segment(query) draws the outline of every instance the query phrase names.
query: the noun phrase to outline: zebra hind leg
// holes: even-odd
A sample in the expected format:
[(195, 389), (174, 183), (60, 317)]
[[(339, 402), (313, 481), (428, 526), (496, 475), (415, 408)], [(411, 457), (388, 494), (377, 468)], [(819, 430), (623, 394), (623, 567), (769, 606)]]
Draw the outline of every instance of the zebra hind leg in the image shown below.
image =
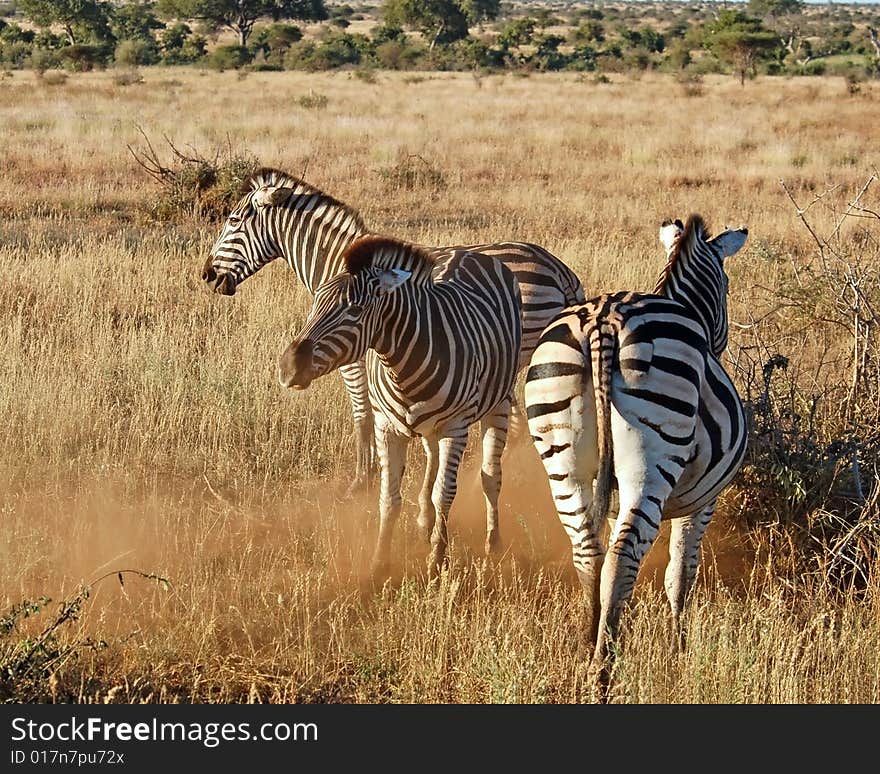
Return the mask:
[(441, 437), (438, 442), (438, 468), (432, 495), (432, 499), (436, 514), (431, 540), (431, 549), (428, 560), (429, 577), (434, 578), (438, 576), (445, 562), (448, 542), (447, 524), (449, 512), (457, 490), (457, 481), (458, 471), (467, 440), (467, 427), (452, 435)]
[(715, 500), (698, 512), (672, 520), (668, 563), (665, 571), (664, 586), (670, 604), (675, 634), (672, 646), (673, 651), (683, 651), (686, 644), (685, 632), (681, 618), (686, 606), (689, 594), (698, 571), (701, 541), (714, 513)]
[(577, 442), (573, 430), (566, 439), (560, 436), (561, 427), (557, 427), (541, 436), (533, 436), (533, 440), (547, 472), (555, 507), (560, 521), (570, 541), (573, 564), (585, 597), (585, 608), (587, 624), (587, 641), (592, 648), (597, 638), (599, 618), (599, 582), (605, 552), (602, 537), (602, 519), (595, 519), (591, 512), (592, 498), (592, 480), (596, 472), (595, 464), (585, 465), (590, 456), (583, 454), (583, 447)]
[(506, 399), (496, 407), (494, 411), (481, 420), (482, 444), (482, 463), (481, 476), (486, 508), (486, 531), (485, 552), (487, 556), (496, 555), (500, 552), (500, 533), (498, 511), (498, 503), (502, 482), (501, 462), (508, 433), (508, 417), (511, 403), (510, 399)]
[(649, 485), (629, 490), (622, 482), (620, 490), (620, 510), (611, 534), (600, 580), (600, 603), (601, 607), (596, 644), (591, 665), (591, 672), (599, 692), (599, 699), (603, 701), (607, 699), (612, 663), (610, 643), (617, 642), (621, 612), (632, 594), (642, 560), (658, 535), (664, 504), (671, 488), (665, 482), (660, 486), (653, 487)]

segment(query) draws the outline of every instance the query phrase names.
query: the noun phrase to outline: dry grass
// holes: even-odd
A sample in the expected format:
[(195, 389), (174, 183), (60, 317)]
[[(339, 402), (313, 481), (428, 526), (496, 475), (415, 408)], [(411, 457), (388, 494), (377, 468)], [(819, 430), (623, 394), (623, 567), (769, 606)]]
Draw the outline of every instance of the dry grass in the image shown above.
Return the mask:
[[(481, 512), (474, 468), (466, 468), (452, 523), (454, 565), (439, 590), (427, 590), (421, 574), (424, 552), (405, 516), (392, 584), (378, 592), (364, 585), (375, 520), (375, 502), (341, 502), (336, 494), (352, 463), (348, 404), (338, 379), (327, 379), (304, 394), (283, 393), (274, 380), (275, 358), (308, 309), (308, 298), (283, 265), (267, 267), (231, 300), (210, 296), (197, 277), (215, 230), (195, 222), (156, 223), (147, 216), (156, 190), (125, 149), (141, 140), (137, 128), (204, 151), (228, 142), (268, 164), (290, 170), (357, 207), (375, 229), (431, 244), (518, 238), (541, 243), (575, 267), (588, 290), (651, 287), (661, 265), (655, 226), (664, 218), (699, 211), (714, 225), (748, 223), (750, 245), (731, 267), (731, 319), (742, 323), (764, 312), (755, 284), (773, 288), (787, 270), (779, 255), (808, 256), (813, 246), (778, 183), (782, 178), (804, 201), (831, 182), (857, 189), (878, 157), (869, 155), (880, 112), (876, 83), (850, 97), (842, 79), (758, 80), (741, 88), (732, 79), (706, 77), (701, 96), (688, 96), (673, 79), (652, 76), (597, 85), (570, 75), (515, 77), (431, 74), (417, 81), (387, 72), (373, 85), (346, 74), (217, 73), (150, 68), (141, 83), (121, 89), (109, 73), (75, 75), (50, 89), (25, 72), (0, 83), (4, 151), (0, 164), (0, 259), (6, 268), (0, 317), (1, 470), (0, 608), (45, 594), (60, 600), (107, 571), (134, 567), (169, 578), (172, 589), (138, 578), (95, 585), (79, 620), (59, 632), (62, 644), (95, 639), (52, 663), (53, 677), (37, 672), (14, 688), (13, 698), (94, 701), (374, 701), (565, 702), (587, 699), (579, 596), (540, 467), (526, 444), (508, 454), (502, 516), (508, 556), (499, 572), (481, 566)], [(880, 700), (880, 636), (876, 588), (840, 595), (811, 576), (778, 576), (779, 554), (797, 543), (760, 529), (762, 500), (733, 486), (709, 535), (704, 572), (689, 621), (690, 645), (686, 655), (670, 657), (668, 623), (656, 580), (639, 588), (617, 669), (615, 698), (635, 702), (874, 702)], [(442, 182), (397, 174), (414, 153), (442, 175)], [(52, 609), (18, 624), (16, 638), (43, 628)], [(408, 509), (411, 515), (420, 455), (412, 452)], [(321, 111), (302, 107), (302, 95), (327, 95)], [(823, 344), (809, 344), (788, 354), (809, 361)], [(660, 545), (650, 555), (646, 580), (665, 559)], [(730, 351), (756, 344), (740, 331)]]

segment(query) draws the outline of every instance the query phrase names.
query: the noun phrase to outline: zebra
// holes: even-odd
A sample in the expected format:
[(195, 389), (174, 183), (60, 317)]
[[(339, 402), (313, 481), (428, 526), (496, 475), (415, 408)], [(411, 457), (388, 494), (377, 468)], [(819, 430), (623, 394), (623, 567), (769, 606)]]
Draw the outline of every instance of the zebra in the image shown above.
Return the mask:
[[(262, 168), (245, 180), (242, 196), (228, 216), (203, 268), (202, 279), (218, 294), (233, 295), (241, 283), (275, 258), (282, 257), (311, 294), (324, 282), (344, 270), (344, 253), (358, 239), (372, 234), (354, 209), (307, 183), (277, 169)], [(501, 242), (492, 244), (427, 248), (434, 260), (443, 262), (463, 250), (503, 261), (517, 275), (523, 299), (523, 344), (520, 366), (524, 368), (547, 322), (564, 307), (585, 301), (585, 295), (579, 279), (568, 266), (540, 246), (521, 242)], [(351, 403), (355, 427), (356, 449), (355, 475), (349, 491), (361, 489), (366, 484), (373, 466), (373, 419), (367, 391), (364, 361), (356, 361), (339, 369)]]
[(352, 243), (342, 256), (345, 270), (316, 288), (313, 306), (304, 327), (281, 355), (277, 375), (282, 386), (304, 390), (318, 377), (366, 357), (370, 398), (374, 411), (380, 475), (380, 525), (371, 571), (377, 581), (387, 577), (393, 528), (401, 508), (401, 483), (409, 438), (420, 435), (427, 458), (427, 469), (419, 499), (419, 526), (430, 539), (429, 573), (436, 576), (446, 556), (448, 514), (456, 493), (458, 468), (467, 442), (469, 426), (480, 421), (483, 438), (483, 487), (487, 505), (487, 547), (497, 534), (497, 502), (501, 483), (500, 460), (505, 444), (508, 414), (522, 346), (521, 295), (516, 275), (503, 263), (464, 249), (448, 251), (440, 261), (430, 249), (386, 237), (367, 236)]
[[(652, 294), (625, 291), (601, 295), (560, 314), (548, 325), (532, 357), (526, 378), (525, 407), (532, 440), (545, 468), (558, 515), (571, 542), (573, 563), (586, 594), (590, 639), (595, 645), (591, 668), (599, 683), (607, 688), (610, 664), (609, 643), (616, 637), (621, 609), (631, 595), (641, 561), (658, 533), (661, 519), (671, 519), (670, 556), (663, 581), (680, 643), (684, 645), (680, 618), (698, 567), (700, 542), (714, 512), (717, 497), (739, 469), (745, 452), (747, 435), (741, 399), (719, 360), (728, 343), (726, 258), (739, 251), (747, 239), (748, 229), (726, 230), (711, 240), (701, 216), (694, 214), (686, 221), (664, 222), (659, 233), (669, 258)], [(607, 559), (600, 535), (615, 477), (619, 498), (618, 516), (609, 536)]]

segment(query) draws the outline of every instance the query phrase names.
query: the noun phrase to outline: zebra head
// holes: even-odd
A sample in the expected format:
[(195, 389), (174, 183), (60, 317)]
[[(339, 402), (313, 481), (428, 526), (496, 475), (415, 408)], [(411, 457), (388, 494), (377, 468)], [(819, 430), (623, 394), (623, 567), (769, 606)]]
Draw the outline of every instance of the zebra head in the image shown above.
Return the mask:
[(711, 239), (701, 216), (694, 214), (683, 225), (681, 220), (665, 221), (660, 228), (660, 239), (667, 252), (668, 261), (655, 289), (655, 293), (662, 293), (680, 302), (692, 311), (708, 334), (710, 345), (714, 353), (719, 356), (727, 347), (728, 329), (727, 304), (728, 279), (724, 266), (724, 260), (738, 252), (745, 243), (748, 235), (748, 228), (733, 229), (728, 228)]
[(246, 192), (228, 216), (203, 268), (202, 278), (214, 291), (223, 295), (234, 295), (238, 284), (255, 273), (264, 265), (281, 255), (281, 249), (275, 237), (276, 231), (273, 221), (277, 208), (289, 198), (294, 190), (275, 178), (275, 170), (262, 170), (249, 178), (246, 184)]
[(299, 390), (306, 389), (313, 380), (349, 363), (359, 360), (376, 339), (387, 301), (411, 275), (410, 271), (394, 268), (385, 269), (370, 266), (353, 273), (342, 273), (322, 284), (316, 291), (312, 308), (307, 321), (297, 337), (286, 348), (280, 358), (278, 376), (281, 385)]

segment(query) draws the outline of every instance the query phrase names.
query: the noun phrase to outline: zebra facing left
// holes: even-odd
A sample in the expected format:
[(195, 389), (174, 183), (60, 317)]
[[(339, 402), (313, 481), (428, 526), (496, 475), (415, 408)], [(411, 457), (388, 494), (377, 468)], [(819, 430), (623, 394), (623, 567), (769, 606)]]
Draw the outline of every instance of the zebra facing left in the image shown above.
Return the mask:
[[(566, 311), (549, 324), (534, 352), (527, 375), (525, 401), (531, 436), (546, 470), (558, 515), (570, 539), (574, 565), (586, 594), (591, 638), (595, 644), (592, 667), (600, 686), (608, 687), (609, 643), (616, 638), (622, 607), (630, 596), (643, 558), (657, 536), (661, 520), (671, 519), (670, 555), (665, 574), (665, 588), (677, 626), (697, 570), (701, 540), (715, 510), (717, 497), (741, 466), (746, 446), (746, 429), (741, 399), (720, 361), (728, 338), (726, 258), (740, 250), (747, 238), (747, 229), (727, 230), (711, 239), (700, 216), (694, 215), (686, 222), (665, 223), (659, 232), (669, 259), (653, 294), (626, 291), (603, 295)], [(619, 510), (609, 538), (607, 558), (600, 534), (615, 478), (619, 496)]]
[[(233, 295), (242, 283), (276, 258), (285, 260), (311, 295), (325, 281), (345, 270), (344, 254), (357, 239), (373, 235), (357, 211), (314, 186), (277, 169), (262, 168), (245, 181), (241, 198), (230, 213), (203, 267), (202, 278), (212, 290), (223, 295)], [(506, 241), (476, 245), (426, 248), (434, 261), (442, 262), (465, 250), (485, 261), (500, 260), (516, 275), (521, 290), (523, 326), (520, 366), (525, 367), (547, 322), (565, 307), (586, 300), (579, 278), (566, 264), (543, 248), (530, 243)], [(355, 428), (356, 465), (351, 489), (364, 487), (372, 469), (373, 417), (367, 389), (367, 378), (363, 359), (339, 368), (350, 400)]]
[(448, 515), (457, 490), (457, 477), (470, 426), (479, 421), (483, 437), (483, 485), (487, 508), (487, 549), (498, 541), (497, 504), (501, 483), (500, 461), (506, 440), (508, 413), (522, 345), (521, 301), (518, 280), (504, 264), (461, 249), (439, 262), (425, 248), (388, 238), (368, 237), (354, 242), (344, 254), (345, 270), (318, 287), (308, 319), (295, 340), (284, 350), (279, 363), (279, 380), (284, 388), (305, 389), (316, 379), (366, 355), (370, 397), (376, 419), (376, 441), (381, 474), (379, 535), (373, 561), (373, 576), (379, 581), (387, 575), (393, 529), (401, 508), (401, 484), (409, 439), (419, 435), (428, 460), (420, 499), (419, 525), (430, 538), (429, 573), (437, 574), (446, 555)]

